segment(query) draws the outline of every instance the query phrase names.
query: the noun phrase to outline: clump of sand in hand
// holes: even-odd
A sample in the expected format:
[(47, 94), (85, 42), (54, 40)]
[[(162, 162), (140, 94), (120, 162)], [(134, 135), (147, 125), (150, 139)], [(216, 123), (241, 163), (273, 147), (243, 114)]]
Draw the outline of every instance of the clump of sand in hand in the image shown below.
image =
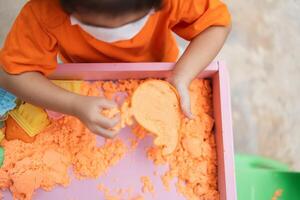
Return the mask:
[(179, 137), (180, 122), (181, 118), (179, 103), (176, 91), (168, 82), (159, 80), (150, 80), (141, 84), (134, 92), (131, 100), (132, 112), (137, 122), (143, 127), (155, 136), (154, 143), (157, 146), (163, 146), (163, 154), (167, 155), (172, 153), (176, 148), (178, 143)]

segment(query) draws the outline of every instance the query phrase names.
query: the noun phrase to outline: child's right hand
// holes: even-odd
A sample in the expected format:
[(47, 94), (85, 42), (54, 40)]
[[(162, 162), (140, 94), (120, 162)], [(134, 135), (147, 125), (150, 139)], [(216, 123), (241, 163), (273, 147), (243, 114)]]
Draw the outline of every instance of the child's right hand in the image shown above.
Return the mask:
[(118, 133), (110, 129), (112, 128), (118, 124), (120, 120), (120, 117), (121, 116), (117, 115), (113, 118), (109, 118), (105, 117), (101, 114), (101, 110), (104, 109), (109, 109), (117, 107), (117, 104), (113, 101), (111, 101), (107, 99), (99, 97), (98, 97), (79, 96), (81, 97), (76, 97), (76, 98), (73, 103), (73, 111), (74, 115), (80, 119), (89, 129), (92, 132), (98, 135), (108, 138), (113, 138)]

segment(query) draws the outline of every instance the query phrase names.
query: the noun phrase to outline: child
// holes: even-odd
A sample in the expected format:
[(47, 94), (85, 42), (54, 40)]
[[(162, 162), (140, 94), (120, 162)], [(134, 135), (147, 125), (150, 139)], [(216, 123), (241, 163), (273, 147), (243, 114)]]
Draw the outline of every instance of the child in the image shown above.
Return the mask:
[(178, 49), (173, 32), (185, 39), (191, 41), (188, 47), (176, 64), (172, 75), (169, 80), (177, 89), (181, 99), (181, 108), (185, 115), (192, 118), (188, 88), (190, 83), (214, 58), (222, 47), (230, 29), (230, 15), (225, 5), (218, 0), (31, 0), (24, 7), (17, 18), (0, 53), (0, 86), (10, 91), (24, 100), (33, 104), (56, 111), (78, 117), (90, 130), (96, 134), (107, 137), (112, 137), (117, 134), (109, 129), (119, 122), (119, 115), (110, 120), (99, 114), (99, 109), (116, 107), (115, 103), (104, 98), (80, 96), (61, 89), (50, 82), (46, 77), (55, 70), (58, 56), (64, 63), (113, 62), (176, 62), (178, 54)]

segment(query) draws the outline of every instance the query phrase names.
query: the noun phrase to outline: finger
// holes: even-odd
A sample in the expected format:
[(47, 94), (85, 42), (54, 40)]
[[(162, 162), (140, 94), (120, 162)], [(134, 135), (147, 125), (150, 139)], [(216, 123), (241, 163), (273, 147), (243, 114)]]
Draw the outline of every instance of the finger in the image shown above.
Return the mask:
[(178, 91), (180, 92), (180, 101), (181, 109), (184, 115), (190, 119), (194, 119), (195, 118), (191, 111), (191, 109), (190, 98), (188, 94), (186, 94), (187, 92)]
[(118, 107), (117, 103), (115, 101), (106, 99), (105, 98), (101, 98), (99, 101), (99, 105), (102, 109), (103, 108), (109, 109)]
[(92, 131), (94, 133), (100, 136), (107, 138), (114, 138), (117, 134), (117, 132), (115, 131), (110, 130), (103, 128), (99, 126), (95, 126)]
[(195, 118), (190, 109), (190, 104), (186, 102), (188, 101), (186, 100), (181, 100), (181, 108), (184, 115), (190, 119), (194, 119)]
[(107, 129), (115, 127), (120, 121), (120, 114), (118, 114), (112, 118), (108, 118), (103, 116), (104, 115), (99, 114), (98, 120), (96, 122), (97, 125)]

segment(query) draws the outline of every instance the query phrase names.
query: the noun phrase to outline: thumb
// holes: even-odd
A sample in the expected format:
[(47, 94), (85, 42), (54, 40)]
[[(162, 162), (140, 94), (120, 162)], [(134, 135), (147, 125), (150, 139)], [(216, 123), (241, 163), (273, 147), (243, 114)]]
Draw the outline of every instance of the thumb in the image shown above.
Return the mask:
[(177, 88), (180, 98), (180, 103), (181, 109), (184, 115), (190, 119), (194, 119), (195, 117), (192, 113), (191, 111), (190, 96), (187, 88), (180, 86)]

